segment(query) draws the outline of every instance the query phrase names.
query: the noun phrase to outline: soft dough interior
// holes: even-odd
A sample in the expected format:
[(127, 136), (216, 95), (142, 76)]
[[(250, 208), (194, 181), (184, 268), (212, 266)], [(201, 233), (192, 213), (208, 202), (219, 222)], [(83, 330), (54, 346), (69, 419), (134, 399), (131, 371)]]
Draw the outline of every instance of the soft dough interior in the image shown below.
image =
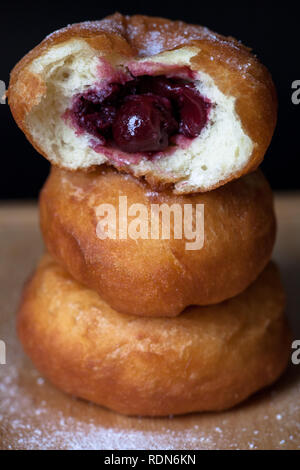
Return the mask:
[[(72, 170), (87, 168), (93, 165), (100, 165), (106, 162), (114, 164), (107, 156), (94, 150), (91, 144), (91, 136), (86, 133), (79, 134), (62, 116), (69, 107), (75, 94), (83, 92), (96, 83), (107, 82), (112, 71), (101, 65), (101, 56), (84, 41), (74, 39), (60, 45), (54, 46), (43, 55), (33, 61), (30, 67), (31, 72), (40, 75), (46, 84), (46, 93), (42, 98), (38, 105), (34, 106), (27, 116), (27, 125), (39, 147), (47, 154), (51, 162)], [(203, 96), (209, 99), (212, 104), (208, 123), (199, 136), (192, 140), (188, 146), (177, 146), (172, 153), (164, 152), (160, 157), (152, 159), (144, 157), (137, 163), (127, 164), (136, 176), (152, 175), (160, 181), (173, 181), (176, 193), (182, 193), (200, 190), (204, 191), (209, 188), (228, 178), (231, 174), (239, 171), (246, 165), (253, 150), (253, 142), (244, 131), (240, 120), (235, 110), (235, 98), (222, 93), (208, 74), (198, 71), (194, 84)], [(200, 51), (194, 48), (184, 47), (178, 50), (162, 53), (150, 58), (137, 59), (131, 68), (155, 65), (156, 74), (159, 74), (159, 63), (164, 71), (166, 66), (189, 66), (191, 57)], [(105, 58), (114, 70), (126, 71), (130, 66), (123, 57), (111, 55)]]

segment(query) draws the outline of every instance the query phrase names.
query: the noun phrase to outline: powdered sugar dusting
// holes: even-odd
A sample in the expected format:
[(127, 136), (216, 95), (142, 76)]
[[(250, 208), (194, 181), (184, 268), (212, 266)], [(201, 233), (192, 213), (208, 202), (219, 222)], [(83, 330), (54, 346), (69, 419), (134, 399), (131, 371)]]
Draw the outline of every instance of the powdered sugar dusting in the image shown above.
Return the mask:
[[(251, 400), (243, 406), (226, 413), (194, 415), (181, 417), (171, 417), (163, 419), (133, 418), (124, 417), (89, 403), (69, 397), (52, 387), (38, 372), (24, 356), (18, 343), (10, 344), (13, 349), (13, 363), (0, 368), (0, 421), (1, 441), (0, 448), (7, 449), (83, 449), (94, 450), (107, 449), (111, 450), (124, 449), (221, 449), (300, 448), (300, 409), (299, 402), (287, 398), (279, 384), (275, 394), (268, 391)], [(294, 398), (299, 397), (300, 388), (299, 383), (294, 385)]]
[[(299, 366), (291, 366), (289, 370), (275, 386), (259, 394), (232, 410), (221, 413), (210, 413), (160, 419), (130, 418), (119, 415), (92, 404), (67, 396), (49, 384), (38, 372), (24, 354), (15, 334), (15, 312), (19, 301), (22, 284), (31, 271), (42, 250), (35, 207), (32, 213), (10, 207), (9, 218), (14, 223), (2, 223), (0, 230), (1, 261), (0, 266), (0, 338), (5, 341), (7, 352), (7, 365), (0, 365), (0, 449), (107, 449), (112, 450), (125, 449), (274, 449), (300, 449), (300, 387)], [(282, 258), (283, 248), (278, 245), (276, 253), (283, 267), (283, 277), (289, 290), (295, 285), (294, 295), (290, 292), (289, 314), (297, 335), (299, 331), (299, 271), (292, 271), (299, 248), (298, 235), (294, 244), (290, 241), (286, 250), (290, 250), (290, 259), (287, 251)], [(0, 219), (5, 221), (5, 212), (0, 209)], [(293, 223), (300, 219), (290, 212)], [(279, 231), (279, 240), (287, 240), (286, 236), (280, 237)], [(284, 206), (283, 214), (289, 213)]]

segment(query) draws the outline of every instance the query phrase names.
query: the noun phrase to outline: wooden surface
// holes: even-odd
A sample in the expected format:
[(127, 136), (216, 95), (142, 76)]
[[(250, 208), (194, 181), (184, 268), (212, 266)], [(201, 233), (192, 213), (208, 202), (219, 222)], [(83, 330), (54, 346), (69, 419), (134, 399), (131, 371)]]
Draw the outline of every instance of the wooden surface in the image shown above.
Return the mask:
[[(6, 342), (6, 365), (0, 365), (0, 449), (295, 449), (300, 448), (300, 365), (291, 367), (278, 383), (253, 397), (242, 405), (230, 411), (222, 413), (198, 414), (160, 419), (128, 418), (63, 394), (43, 379), (23, 353), (15, 333), (15, 314), (23, 283), (33, 269), (43, 249), (39, 232), (37, 210), (34, 204), (30, 205), (11, 204), (0, 207), (0, 339)], [(284, 194), (276, 196), (276, 207), (278, 218), (278, 235), (274, 258), (279, 263), (288, 298), (287, 312), (292, 326), (295, 339), (300, 339), (300, 194)]]

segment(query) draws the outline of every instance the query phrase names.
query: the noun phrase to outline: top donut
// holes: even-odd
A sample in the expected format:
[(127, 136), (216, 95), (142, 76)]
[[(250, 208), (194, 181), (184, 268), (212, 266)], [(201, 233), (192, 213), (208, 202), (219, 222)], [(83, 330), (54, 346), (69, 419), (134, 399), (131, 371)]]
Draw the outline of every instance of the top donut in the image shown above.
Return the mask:
[(8, 92), (8, 100), (15, 120), (35, 148), (53, 164), (68, 170), (88, 170), (102, 164), (112, 165), (120, 171), (144, 178), (156, 189), (171, 187), (176, 194), (209, 191), (256, 169), (262, 160), (272, 137), (276, 123), (277, 107), (276, 92), (269, 72), (247, 48), (233, 38), (221, 36), (204, 27), (186, 24), (182, 22), (137, 15), (129, 17), (117, 13), (102, 20), (71, 25), (52, 34), (25, 56), (13, 69)]

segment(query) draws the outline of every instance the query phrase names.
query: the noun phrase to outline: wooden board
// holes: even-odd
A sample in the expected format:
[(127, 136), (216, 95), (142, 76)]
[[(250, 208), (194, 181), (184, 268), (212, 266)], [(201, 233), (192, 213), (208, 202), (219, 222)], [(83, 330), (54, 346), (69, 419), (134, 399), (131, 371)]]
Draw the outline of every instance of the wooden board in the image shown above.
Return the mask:
[[(256, 395), (240, 406), (228, 412), (199, 414), (161, 419), (127, 418), (94, 405), (65, 395), (44, 380), (23, 353), (15, 333), (15, 314), (23, 282), (32, 271), (43, 249), (38, 223), (37, 209), (35, 205), (9, 204), (0, 207), (0, 339), (6, 342), (6, 365), (0, 365), (0, 449), (204, 449), (300, 449), (300, 365), (291, 367), (276, 385)], [(300, 193), (276, 195), (276, 204), (279, 229), (274, 257), (279, 263), (288, 296), (288, 313), (296, 339), (300, 339)]]

